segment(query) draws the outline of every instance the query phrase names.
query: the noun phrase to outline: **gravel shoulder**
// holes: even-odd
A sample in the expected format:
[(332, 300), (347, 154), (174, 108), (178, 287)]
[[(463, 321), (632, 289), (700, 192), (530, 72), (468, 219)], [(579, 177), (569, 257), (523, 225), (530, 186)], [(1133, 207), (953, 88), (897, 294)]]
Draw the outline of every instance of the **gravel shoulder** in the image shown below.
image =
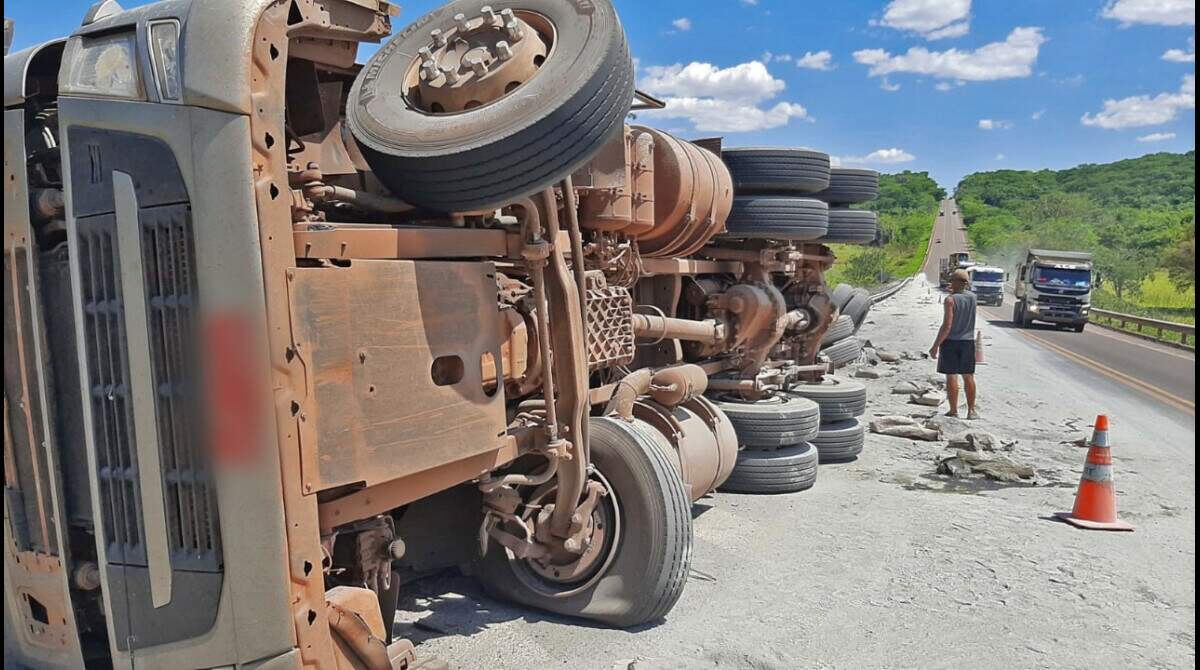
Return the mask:
[[(1195, 420), (1112, 386), (1102, 378), (982, 319), (988, 363), (978, 370), (982, 419), (969, 425), (1016, 444), (1002, 455), (1038, 471), (1033, 483), (952, 479), (935, 473), (938, 457), (949, 455), (945, 441), (923, 442), (868, 433), (866, 447), (857, 462), (821, 466), (815, 488), (794, 495), (758, 496), (719, 493), (696, 504), (692, 575), (679, 603), (663, 622), (630, 632), (601, 628), (495, 602), (467, 577), (445, 574), (409, 585), (395, 631), (418, 642), (419, 653), (440, 656), (459, 670), (513, 668), (609, 668), (627, 670), (731, 668), (1094, 668), (1098, 667), (1187, 668), (1195, 667)], [(869, 392), (868, 416), (933, 414), (934, 408), (914, 405), (890, 389), (900, 381), (936, 379), (933, 362), (919, 357), (932, 341), (940, 313), (939, 293), (921, 276), (897, 295), (874, 308), (860, 334), (877, 348), (911, 356), (870, 367), (884, 376), (863, 380)], [(1049, 519), (1052, 512), (1070, 510), (1086, 451), (1069, 443), (1087, 435), (1097, 413), (1109, 414), (1120, 516), (1138, 527), (1134, 533), (1089, 533)]]

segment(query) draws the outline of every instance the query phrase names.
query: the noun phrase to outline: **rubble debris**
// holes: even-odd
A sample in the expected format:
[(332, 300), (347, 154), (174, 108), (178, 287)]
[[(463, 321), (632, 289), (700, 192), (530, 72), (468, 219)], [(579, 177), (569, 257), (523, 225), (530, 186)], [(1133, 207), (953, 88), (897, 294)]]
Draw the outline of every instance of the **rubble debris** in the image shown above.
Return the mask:
[(900, 354), (889, 351), (880, 350), (876, 352), (881, 361), (891, 363), (899, 362), (901, 358)]
[(954, 455), (940, 459), (937, 466), (937, 473), (958, 478), (974, 475), (980, 475), (989, 479), (1005, 482), (1031, 481), (1037, 478), (1037, 471), (1032, 467), (1020, 464), (1003, 457), (988, 456), (977, 452), (957, 450)]
[(910, 381), (903, 381), (892, 387), (892, 394), (920, 394), (932, 389), (931, 385)]
[(910, 416), (928, 419), (924, 424), (928, 427), (936, 429), (946, 435), (960, 435), (968, 432), (972, 430), (972, 426), (960, 418), (941, 414), (935, 411), (934, 413), (920, 415), (916, 413), (910, 413)]
[(867, 368), (863, 368), (856, 371), (853, 376), (858, 378), (871, 379), (879, 379), (887, 375), (883, 372)]
[(983, 431), (968, 431), (961, 434), (951, 436), (947, 446), (950, 448), (974, 452), (1006, 450), (1012, 450), (1014, 442), (1003, 442), (993, 434)]
[(869, 423), (870, 431), (877, 434), (927, 441), (936, 441), (940, 439), (940, 432), (935, 429), (920, 425), (916, 420), (907, 416), (896, 415), (879, 417)]
[(871, 347), (864, 347), (863, 354), (867, 363), (871, 365), (878, 365), (881, 361), (876, 350)]
[(910, 402), (919, 405), (934, 406), (938, 406), (947, 399), (945, 394), (938, 390), (931, 389), (922, 393), (910, 395)]

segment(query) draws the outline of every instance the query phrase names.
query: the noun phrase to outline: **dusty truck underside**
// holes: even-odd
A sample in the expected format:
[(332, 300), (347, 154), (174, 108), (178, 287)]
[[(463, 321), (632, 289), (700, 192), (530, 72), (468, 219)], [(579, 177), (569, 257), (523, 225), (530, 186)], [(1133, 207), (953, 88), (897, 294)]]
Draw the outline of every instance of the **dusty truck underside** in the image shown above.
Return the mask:
[(623, 627), (666, 616), (682, 591), (692, 547), (690, 504), (730, 478), (740, 447), (793, 445), (816, 426), (816, 405), (787, 391), (821, 384), (828, 366), (817, 355), (838, 310), (826, 289), (828, 207), (801, 195), (830, 187), (828, 157), (795, 150), (721, 154), (720, 142), (689, 143), (650, 127), (625, 125), (631, 107), (655, 104), (633, 90), (633, 67), (617, 16), (605, 1), (459, 0), (420, 19), (387, 41), (365, 67), (355, 64), (358, 43), (385, 39), (394, 9), (378, 0), (167, 2), (127, 11), (102, 2), (71, 38), (7, 57), (5, 64), (5, 345), (5, 437), (5, 655), (31, 666), (418, 667), (412, 647), (389, 632), (402, 581), (450, 565), (475, 573), (494, 594), (539, 608)]

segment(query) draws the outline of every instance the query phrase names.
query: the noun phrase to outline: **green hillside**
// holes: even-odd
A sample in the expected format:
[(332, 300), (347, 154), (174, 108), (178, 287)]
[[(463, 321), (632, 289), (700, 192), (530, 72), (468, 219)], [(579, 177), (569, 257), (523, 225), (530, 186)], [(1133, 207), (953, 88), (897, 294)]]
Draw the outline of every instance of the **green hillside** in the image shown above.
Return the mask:
[(880, 179), (880, 196), (874, 200), (858, 207), (879, 213), (882, 247), (870, 247), (830, 244), (839, 261), (826, 276), (829, 286), (847, 282), (860, 286), (872, 286), (915, 274), (921, 266), (929, 240), (938, 203), (946, 196), (945, 191), (925, 172), (904, 172), (896, 174), (881, 174)]
[(1195, 153), (1179, 154), (1160, 153), (1107, 164), (1081, 166), (1059, 171), (999, 171), (970, 174), (957, 185), (956, 196), (976, 252), (993, 263), (1012, 267), (1029, 247), (1091, 251), (1095, 256), (1098, 280), (1102, 290), (1095, 293), (1097, 306), (1186, 319), (1194, 319), (1195, 246)]

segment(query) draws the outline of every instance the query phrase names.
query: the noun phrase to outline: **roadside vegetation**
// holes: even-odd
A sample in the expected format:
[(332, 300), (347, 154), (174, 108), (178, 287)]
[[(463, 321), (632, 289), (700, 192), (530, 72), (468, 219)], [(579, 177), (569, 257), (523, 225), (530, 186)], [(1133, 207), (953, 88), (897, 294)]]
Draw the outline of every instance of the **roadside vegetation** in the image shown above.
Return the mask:
[(1018, 171), (1008, 170), (970, 174), (957, 185), (956, 197), (976, 253), (989, 262), (1013, 270), (1028, 248), (1090, 251), (1094, 255), (1098, 288), (1092, 299), (1098, 308), (1187, 323), (1195, 323), (1195, 153), (1181, 154), (1160, 153), (1103, 165), (1085, 165), (1065, 170)]
[(829, 287), (845, 282), (864, 287), (878, 286), (917, 273), (922, 265), (939, 203), (947, 194), (926, 172), (905, 172), (897, 174), (884, 174), (880, 176), (880, 194), (878, 198), (859, 207), (877, 212), (880, 219), (880, 246), (830, 245), (839, 260), (826, 276)]

